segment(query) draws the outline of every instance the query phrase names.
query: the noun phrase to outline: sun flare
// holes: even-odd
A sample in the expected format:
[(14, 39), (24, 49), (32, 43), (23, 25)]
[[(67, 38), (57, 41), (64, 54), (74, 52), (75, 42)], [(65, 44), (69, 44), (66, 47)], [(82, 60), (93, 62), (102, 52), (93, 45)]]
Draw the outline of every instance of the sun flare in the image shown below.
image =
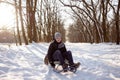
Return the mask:
[(14, 20), (15, 18), (13, 17), (15, 17), (14, 13), (14, 9), (11, 5), (7, 4), (2, 4), (1, 2), (0, 7), (0, 28), (3, 27), (9, 27), (13, 26)]

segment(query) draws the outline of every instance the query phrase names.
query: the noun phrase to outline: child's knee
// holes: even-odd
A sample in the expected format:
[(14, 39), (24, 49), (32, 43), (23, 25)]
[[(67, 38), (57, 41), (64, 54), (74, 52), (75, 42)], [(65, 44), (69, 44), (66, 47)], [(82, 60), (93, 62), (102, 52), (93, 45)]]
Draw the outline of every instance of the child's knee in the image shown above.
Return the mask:
[(67, 51), (68, 54), (71, 54), (71, 51)]

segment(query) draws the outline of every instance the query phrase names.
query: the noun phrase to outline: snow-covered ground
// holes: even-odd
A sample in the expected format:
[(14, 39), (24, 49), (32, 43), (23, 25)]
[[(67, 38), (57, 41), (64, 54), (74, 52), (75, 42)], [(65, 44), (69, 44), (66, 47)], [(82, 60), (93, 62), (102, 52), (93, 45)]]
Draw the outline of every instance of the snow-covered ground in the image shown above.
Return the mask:
[(74, 75), (73, 73), (69, 74), (60, 74), (53, 71), (51, 67), (44, 64), (43, 60), (45, 55), (46, 55), (49, 44), (50, 43), (32, 43), (32, 44), (25, 46), (12, 46), (0, 45), (0, 80), (120, 80), (120, 45), (117, 45), (109, 43), (94, 44), (84, 43), (65, 43), (67, 48), (67, 49), (72, 51), (73, 57), (75, 62), (81, 62), (81, 66), (79, 67), (77, 72)]

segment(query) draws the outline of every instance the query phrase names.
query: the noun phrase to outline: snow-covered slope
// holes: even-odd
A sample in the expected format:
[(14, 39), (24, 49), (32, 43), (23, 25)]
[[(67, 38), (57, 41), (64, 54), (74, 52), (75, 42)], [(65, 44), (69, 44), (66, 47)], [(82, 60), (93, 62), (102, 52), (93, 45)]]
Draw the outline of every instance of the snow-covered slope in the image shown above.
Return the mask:
[(74, 74), (63, 74), (55, 73), (50, 66), (46, 66), (43, 61), (45, 55), (46, 55), (49, 44), (50, 43), (42, 43), (36, 44), (38, 43), (32, 43), (32, 44), (25, 46), (17, 46), (19, 47), (14, 46), (8, 47), (9, 46), (0, 45), (0, 80), (120, 80), (120, 45), (108, 44), (103, 43), (99, 44), (80, 43), (66, 43), (66, 45), (67, 49), (72, 51), (73, 57), (75, 62), (81, 62), (81, 65), (77, 72)]

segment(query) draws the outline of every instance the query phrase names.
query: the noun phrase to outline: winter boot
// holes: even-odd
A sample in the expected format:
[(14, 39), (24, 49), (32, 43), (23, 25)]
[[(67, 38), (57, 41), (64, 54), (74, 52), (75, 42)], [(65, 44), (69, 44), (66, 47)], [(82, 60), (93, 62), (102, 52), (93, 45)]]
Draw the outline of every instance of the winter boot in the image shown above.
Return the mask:
[(73, 65), (76, 69), (77, 68), (80, 66), (80, 62), (76, 62), (78, 63), (74, 63)]
[(74, 63), (74, 64), (70, 66), (70, 71), (75, 72), (76, 72), (76, 71), (80, 64), (80, 62), (76, 63)]
[(64, 72), (67, 72), (68, 70), (68, 64), (63, 64), (62, 67)]

